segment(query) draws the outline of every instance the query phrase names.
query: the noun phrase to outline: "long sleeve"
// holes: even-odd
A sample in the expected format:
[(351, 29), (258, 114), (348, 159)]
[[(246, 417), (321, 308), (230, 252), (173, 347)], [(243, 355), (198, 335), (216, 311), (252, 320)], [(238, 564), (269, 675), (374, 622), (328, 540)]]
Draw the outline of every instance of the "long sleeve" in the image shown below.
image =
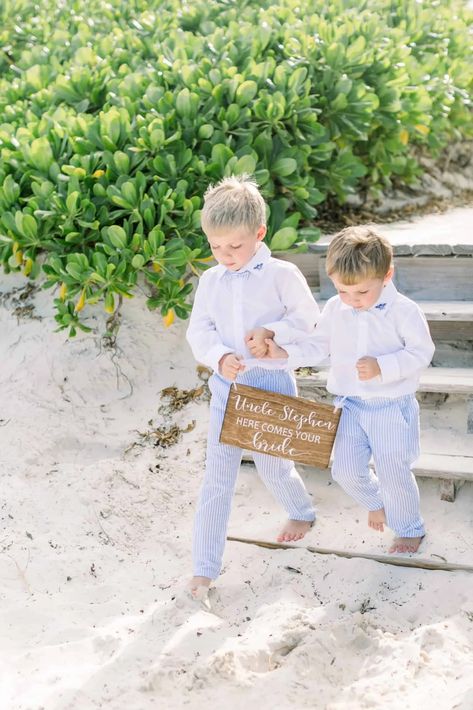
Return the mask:
[(288, 368), (293, 369), (300, 367), (317, 365), (328, 358), (330, 354), (330, 344), (331, 328), (330, 307), (328, 303), (320, 317), (314, 332), (311, 335), (300, 338), (293, 342), (288, 344), (284, 344), (280, 343), (277, 337), (274, 338), (276, 343), (285, 349), (288, 354)]
[(206, 306), (208, 299), (206, 293), (208, 287), (204, 278), (201, 277), (194, 296), (194, 303), (190, 319), (189, 326), (186, 333), (186, 337), (196, 360), (218, 372), (218, 364), (221, 358), (227, 353), (233, 352), (233, 350), (224, 344), (217, 332), (215, 323), (209, 315)]
[(274, 332), (274, 338), (277, 343), (282, 346), (313, 332), (314, 327), (320, 315), (320, 310), (312, 294), (305, 278), (298, 268), (288, 263), (288, 268), (280, 273), (277, 284), (281, 299), (285, 306), (286, 310), (284, 317), (276, 321), (263, 323), (264, 327)]
[(435, 349), (426, 320), (422, 312), (417, 307), (409, 309), (409, 313), (400, 326), (400, 335), (405, 344), (403, 348), (395, 352), (378, 356), (377, 360), (381, 371), (381, 379), (384, 385), (414, 376), (430, 364)]

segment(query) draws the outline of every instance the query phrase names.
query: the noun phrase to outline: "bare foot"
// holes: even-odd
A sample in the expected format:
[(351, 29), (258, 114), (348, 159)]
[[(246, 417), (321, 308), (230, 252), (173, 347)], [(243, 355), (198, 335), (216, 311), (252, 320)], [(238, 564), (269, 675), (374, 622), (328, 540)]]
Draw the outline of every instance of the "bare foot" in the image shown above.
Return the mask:
[(212, 580), (210, 578), (198, 576), (194, 576), (189, 584), (189, 589), (190, 593), (194, 599), (200, 600), (207, 596), (208, 590)]
[(415, 537), (411, 538), (399, 537), (394, 538), (392, 545), (389, 549), (389, 553), (413, 553), (417, 552), (420, 545), (424, 537), (425, 536)]
[(297, 541), (303, 538), (308, 531), (313, 527), (315, 521), (293, 520), (289, 519), (280, 533), (277, 538), (277, 542), (288, 542)]
[(380, 509), (368, 512), (368, 526), (375, 530), (380, 532), (384, 532), (384, 524), (386, 523), (386, 519), (384, 509)]

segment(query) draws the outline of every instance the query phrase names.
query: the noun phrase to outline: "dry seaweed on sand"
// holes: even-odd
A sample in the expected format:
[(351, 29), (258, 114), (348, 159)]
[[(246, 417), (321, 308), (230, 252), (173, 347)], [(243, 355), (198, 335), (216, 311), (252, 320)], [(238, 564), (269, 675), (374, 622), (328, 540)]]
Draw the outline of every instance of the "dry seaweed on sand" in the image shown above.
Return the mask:
[(161, 398), (165, 398), (169, 400), (169, 407), (171, 411), (178, 411), (191, 402), (196, 401), (203, 397), (206, 393), (207, 388), (205, 384), (199, 386), (199, 387), (187, 390), (181, 390), (174, 386), (172, 386), (165, 388), (161, 391)]

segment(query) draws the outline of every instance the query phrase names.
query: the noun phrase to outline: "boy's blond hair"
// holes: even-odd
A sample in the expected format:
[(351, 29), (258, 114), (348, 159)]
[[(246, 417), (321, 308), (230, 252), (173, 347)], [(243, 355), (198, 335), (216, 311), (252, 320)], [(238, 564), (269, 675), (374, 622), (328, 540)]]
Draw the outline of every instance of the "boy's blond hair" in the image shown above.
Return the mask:
[(251, 179), (249, 175), (244, 174), (224, 178), (214, 186), (209, 187), (204, 196), (204, 204), (201, 215), (201, 222), (202, 228), (205, 233), (219, 227), (237, 228), (242, 226), (247, 227), (249, 231), (256, 232), (262, 225), (266, 225), (266, 208), (265, 203), (259, 191), (257, 183)]
[(387, 239), (378, 233), (371, 226), (356, 226), (345, 228), (334, 236), (328, 248), (326, 262), (326, 271), (329, 276), (336, 275), (340, 282), (346, 285), (352, 285), (370, 278), (384, 278), (393, 264), (393, 248)]

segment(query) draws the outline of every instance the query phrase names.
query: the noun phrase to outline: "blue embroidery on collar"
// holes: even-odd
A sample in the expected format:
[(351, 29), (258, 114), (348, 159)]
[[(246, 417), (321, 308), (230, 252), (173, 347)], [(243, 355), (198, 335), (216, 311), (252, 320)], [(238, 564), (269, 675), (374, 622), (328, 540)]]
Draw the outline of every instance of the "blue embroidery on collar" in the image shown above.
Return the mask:
[(257, 264), (252, 268), (255, 270), (261, 270), (263, 267), (263, 263), (259, 263)]
[(382, 310), (386, 307), (387, 303), (380, 303), (375, 306), (376, 309)]

